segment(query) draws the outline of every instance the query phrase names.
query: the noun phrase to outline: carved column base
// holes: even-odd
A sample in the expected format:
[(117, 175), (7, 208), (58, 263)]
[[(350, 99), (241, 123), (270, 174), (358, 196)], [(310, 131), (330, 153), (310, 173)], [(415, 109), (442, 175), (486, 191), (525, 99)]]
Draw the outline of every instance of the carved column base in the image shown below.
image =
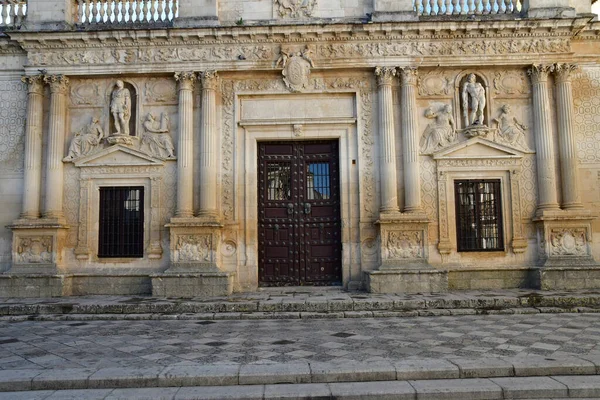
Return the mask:
[(380, 250), (381, 264), (377, 271), (366, 272), (366, 279), (368, 290), (373, 293), (413, 293), (444, 292), (448, 290), (448, 281), (447, 270), (437, 270), (428, 263), (428, 220), (426, 215), (415, 213), (405, 214), (397, 213), (382, 215), (377, 223), (380, 229)]
[(12, 265), (7, 274), (31, 274), (54, 275), (62, 271), (64, 267), (64, 249), (66, 236), (66, 232), (69, 227), (62, 220), (52, 219), (38, 219), (34, 220), (20, 219), (8, 227), (13, 231), (12, 252)]
[(170, 243), (171, 265), (164, 273), (151, 275), (153, 296), (174, 297), (223, 296), (232, 294), (235, 274), (230, 272), (224, 272), (220, 269), (219, 248), (223, 226), (212, 218), (186, 218), (174, 217), (167, 226), (170, 230)]
[(591, 246), (592, 240), (592, 224), (593, 216), (589, 210), (570, 210), (568, 211), (545, 211), (533, 220), (537, 225), (537, 229), (539, 257), (539, 267), (537, 271), (537, 285), (540, 289), (549, 290), (563, 290), (589, 288), (600, 288), (600, 264), (593, 259)]

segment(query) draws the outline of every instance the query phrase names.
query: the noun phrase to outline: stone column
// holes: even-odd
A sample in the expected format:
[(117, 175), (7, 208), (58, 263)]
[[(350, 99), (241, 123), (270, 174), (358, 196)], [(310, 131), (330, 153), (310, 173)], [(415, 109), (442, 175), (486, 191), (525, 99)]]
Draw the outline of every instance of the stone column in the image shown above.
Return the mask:
[(393, 107), (392, 88), (393, 79), (396, 74), (396, 68), (390, 67), (377, 67), (375, 71), (378, 85), (379, 110), (380, 146), (380, 171), (381, 193), (381, 202), (380, 213), (399, 212), (397, 193), (396, 166)]
[(217, 167), (216, 163), (217, 155), (217, 150), (216, 146), (217, 140), (216, 92), (218, 87), (218, 76), (216, 71), (205, 71), (200, 73), (200, 77), (202, 84), (202, 109), (200, 129), (200, 187), (199, 216), (213, 217), (217, 217)]
[(405, 197), (404, 212), (410, 213), (422, 212), (421, 202), (421, 198), (419, 158), (419, 135), (417, 122), (418, 120), (416, 102), (417, 68), (411, 67), (400, 67), (401, 83), (401, 133), (403, 141), (404, 199)]
[(193, 138), (193, 91), (196, 78), (196, 74), (192, 72), (175, 73), (175, 79), (178, 83), (179, 106), (178, 113), (178, 126), (179, 130), (177, 160), (177, 201), (176, 216), (184, 218), (193, 217), (193, 151), (194, 147)]
[(577, 69), (576, 65), (566, 64), (556, 64), (554, 69), (555, 75), (558, 129), (559, 143), (559, 156), (561, 168), (562, 207), (565, 209), (583, 209), (579, 187), (578, 160), (576, 151), (575, 136), (573, 129), (573, 100), (571, 78), (571, 72)]
[(552, 68), (550, 65), (533, 65), (528, 71), (532, 81), (533, 95), (534, 126), (535, 130), (536, 153), (538, 188), (538, 212), (546, 210), (558, 210), (555, 167), (555, 157), (552, 143), (551, 120), (551, 111), (549, 103), (548, 86), (548, 75)]
[(47, 145), (48, 150), (47, 154), (46, 167), (45, 205), (43, 214), (44, 218), (57, 219), (64, 219), (63, 208), (63, 164), (62, 159), (64, 155), (64, 137), (66, 126), (66, 95), (69, 83), (69, 79), (62, 75), (53, 75), (44, 77), (44, 81), (50, 86), (50, 106), (49, 123)]
[(28, 84), (28, 93), (27, 114), (25, 134), (24, 177), (23, 206), (21, 216), (22, 218), (31, 219), (39, 218), (40, 214), (40, 198), (41, 190), (42, 134), (43, 112), (42, 108), (43, 98), (43, 84), (41, 75), (34, 76), (26, 76), (22, 78), (23, 82)]

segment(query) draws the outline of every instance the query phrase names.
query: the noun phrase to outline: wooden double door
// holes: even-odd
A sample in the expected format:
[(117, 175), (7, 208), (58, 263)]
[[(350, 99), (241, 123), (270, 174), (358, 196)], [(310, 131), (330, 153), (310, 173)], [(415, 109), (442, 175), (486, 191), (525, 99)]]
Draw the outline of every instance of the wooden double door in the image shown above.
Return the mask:
[(277, 142), (259, 143), (258, 209), (259, 261), (259, 285), (266, 286), (340, 285), (342, 281), (340, 197), (339, 192), (339, 154), (337, 141), (312, 141), (310, 142)]

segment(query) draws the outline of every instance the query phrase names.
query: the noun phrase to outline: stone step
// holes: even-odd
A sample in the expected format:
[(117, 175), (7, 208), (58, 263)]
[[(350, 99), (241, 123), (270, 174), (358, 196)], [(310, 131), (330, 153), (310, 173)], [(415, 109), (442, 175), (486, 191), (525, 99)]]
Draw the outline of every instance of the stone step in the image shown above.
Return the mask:
[(588, 360), (582, 358), (566, 357), (553, 359), (514, 357), (510, 358), (452, 359), (418, 359), (345, 364), (307, 362), (264, 364), (145, 367), (85, 369), (28, 369), (0, 370), (0, 391), (17, 391), (164, 387), (227, 386), (278, 384), (293, 384), (417, 380), (421, 381), (442, 379), (447, 380), (483, 379), (552, 376), (588, 376), (591, 380), (600, 382), (600, 359), (592, 357)]
[(0, 400), (64, 400), (68, 399), (87, 400), (115, 400), (119, 399), (136, 400), (146, 399), (161, 400), (224, 400), (228, 399), (249, 400), (303, 399), (370, 400), (414, 400), (418, 399), (473, 400), (508, 399), (600, 399), (600, 376), (549, 376), (547, 377), (521, 377), (461, 379), (381, 381), (353, 382), (313, 383), (219, 386), (162, 387), (156, 388), (115, 388), (93, 389), (49, 390), (22, 392), (8, 392), (0, 393)]
[(600, 293), (591, 292), (574, 294), (566, 292), (546, 292), (519, 290), (510, 290), (494, 292), (467, 292), (432, 295), (373, 295), (339, 290), (305, 295), (294, 293), (249, 293), (209, 299), (166, 299), (162, 298), (115, 296), (73, 297), (54, 299), (5, 299), (0, 306), (0, 319), (21, 321), (25, 319), (44, 320), (122, 319), (269, 319), (401, 317), (489, 314), (555, 313), (562, 312), (600, 312)]

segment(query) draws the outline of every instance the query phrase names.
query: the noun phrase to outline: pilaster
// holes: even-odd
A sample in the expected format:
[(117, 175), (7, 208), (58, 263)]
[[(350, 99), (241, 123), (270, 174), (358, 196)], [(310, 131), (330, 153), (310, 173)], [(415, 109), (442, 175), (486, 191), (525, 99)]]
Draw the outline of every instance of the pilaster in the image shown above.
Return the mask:
[(397, 193), (396, 164), (395, 144), (394, 119), (392, 89), (392, 84), (397, 72), (396, 68), (390, 67), (377, 67), (375, 71), (378, 85), (379, 113), (380, 145), (380, 175), (381, 197), (380, 213), (390, 213), (399, 212)]
[(557, 198), (556, 178), (555, 169), (556, 162), (552, 140), (551, 121), (551, 108), (549, 103), (548, 82), (548, 75), (552, 70), (552, 66), (548, 65), (534, 65), (527, 71), (531, 78), (533, 95), (534, 132), (536, 147), (537, 175), (539, 199), (537, 211), (538, 215), (542, 213), (546, 210), (554, 211), (559, 209)]

